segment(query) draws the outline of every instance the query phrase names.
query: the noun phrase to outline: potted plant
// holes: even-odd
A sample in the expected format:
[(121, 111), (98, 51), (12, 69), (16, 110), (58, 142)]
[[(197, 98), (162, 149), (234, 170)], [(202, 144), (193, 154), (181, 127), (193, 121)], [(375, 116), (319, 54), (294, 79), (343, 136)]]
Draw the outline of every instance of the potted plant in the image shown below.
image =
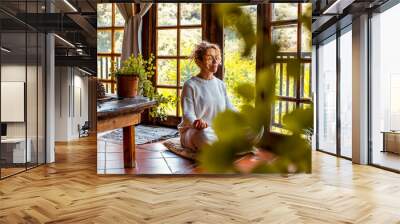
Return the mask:
[(151, 108), (149, 113), (151, 117), (156, 118), (160, 120), (165, 120), (167, 117), (167, 109), (170, 103), (174, 101), (171, 97), (167, 97), (160, 94), (156, 92), (152, 82), (150, 79), (154, 74), (155, 65), (153, 65), (154, 57), (152, 54), (146, 61), (140, 53), (138, 56), (131, 55), (128, 59), (124, 61), (122, 67), (119, 69), (115, 69), (114, 75), (117, 81), (117, 95), (120, 97), (134, 97), (140, 95), (148, 98), (151, 100), (156, 100), (158, 104), (157, 107)]
[(134, 97), (138, 95), (138, 91), (140, 88), (140, 80), (146, 79), (149, 75), (150, 78), (154, 73), (154, 68), (152, 64), (152, 57), (148, 60), (143, 59), (142, 55), (140, 54), (136, 57), (133, 55), (123, 62), (123, 64), (120, 69), (115, 70), (114, 75), (116, 77), (117, 87), (117, 95), (120, 97), (126, 98), (126, 97), (130, 98)]

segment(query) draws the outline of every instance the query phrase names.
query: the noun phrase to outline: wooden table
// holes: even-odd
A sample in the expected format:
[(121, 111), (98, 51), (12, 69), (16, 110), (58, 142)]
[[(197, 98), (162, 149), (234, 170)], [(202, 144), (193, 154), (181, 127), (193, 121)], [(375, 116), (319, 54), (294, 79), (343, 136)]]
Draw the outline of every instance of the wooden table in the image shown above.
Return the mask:
[(383, 148), (382, 152), (390, 152), (398, 154), (400, 154), (400, 132), (398, 131), (385, 131), (381, 132), (383, 135)]
[(135, 125), (140, 123), (140, 115), (145, 109), (153, 107), (157, 104), (157, 102), (141, 96), (138, 96), (134, 98), (122, 98), (112, 97), (106, 100), (98, 100), (97, 105), (97, 131), (102, 132), (119, 128), (123, 128), (123, 143), (124, 165), (125, 168), (130, 168), (135, 167)]

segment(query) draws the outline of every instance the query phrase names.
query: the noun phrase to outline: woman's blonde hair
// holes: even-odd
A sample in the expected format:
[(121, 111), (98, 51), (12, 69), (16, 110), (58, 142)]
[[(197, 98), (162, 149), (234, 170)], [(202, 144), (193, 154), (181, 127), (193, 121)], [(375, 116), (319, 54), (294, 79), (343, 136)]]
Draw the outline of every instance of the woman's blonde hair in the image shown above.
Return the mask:
[(220, 47), (216, 44), (210, 43), (206, 41), (203, 41), (195, 45), (195, 47), (190, 57), (191, 58), (197, 63), (199, 62), (197, 61), (202, 61), (203, 59), (203, 57), (208, 49), (215, 49), (221, 58), (221, 52)]

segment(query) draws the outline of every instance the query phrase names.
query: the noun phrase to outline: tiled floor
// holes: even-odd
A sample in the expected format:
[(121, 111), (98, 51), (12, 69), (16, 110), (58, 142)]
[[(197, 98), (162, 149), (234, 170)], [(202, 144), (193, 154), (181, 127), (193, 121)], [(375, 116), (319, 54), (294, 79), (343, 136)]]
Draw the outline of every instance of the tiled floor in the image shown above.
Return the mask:
[(124, 169), (123, 164), (123, 154), (122, 143), (120, 144), (113, 142), (107, 141), (104, 139), (100, 138), (98, 139), (97, 168), (99, 174), (192, 174), (197, 173), (195, 162), (183, 158), (171, 152), (160, 142), (149, 144), (137, 145), (136, 150), (136, 167), (131, 169)]
[[(122, 143), (114, 140), (109, 140), (101, 137), (106, 133), (99, 133), (97, 140), (97, 170), (98, 174), (144, 174), (142, 175), (153, 174), (161, 175), (166, 174), (199, 174), (204, 173), (196, 164), (195, 162), (181, 157), (168, 150), (161, 142), (139, 145), (136, 146), (136, 168), (124, 169)], [(245, 173), (249, 171), (261, 162), (270, 162), (274, 160), (274, 155), (268, 152), (265, 152), (254, 155), (246, 155), (239, 158), (236, 162), (236, 168)]]

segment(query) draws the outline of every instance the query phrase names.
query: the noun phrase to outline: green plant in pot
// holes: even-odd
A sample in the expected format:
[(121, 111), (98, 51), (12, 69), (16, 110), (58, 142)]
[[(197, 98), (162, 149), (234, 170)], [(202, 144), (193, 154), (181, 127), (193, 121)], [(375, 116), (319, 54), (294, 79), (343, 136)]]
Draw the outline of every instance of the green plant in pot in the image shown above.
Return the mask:
[(148, 98), (151, 100), (156, 100), (158, 104), (157, 107), (153, 107), (150, 111), (150, 116), (157, 119), (161, 120), (165, 120), (167, 117), (167, 109), (170, 102), (175, 101), (171, 97), (167, 97), (160, 94), (156, 92), (151, 79), (154, 74), (155, 67), (153, 63), (154, 61), (154, 57), (152, 54), (148, 59), (144, 59), (142, 55), (138, 53), (138, 56), (131, 55), (128, 59), (124, 61), (120, 69), (116, 69), (113, 75), (116, 77), (117, 83), (117, 95), (120, 97), (134, 97), (140, 95)]
[(143, 59), (142, 55), (140, 54), (136, 57), (133, 55), (123, 62), (123, 64), (120, 69), (115, 70), (114, 74), (116, 78), (117, 86), (117, 96), (125, 98), (131, 98), (137, 96), (139, 88), (139, 84), (141, 77), (147, 77), (150, 73), (154, 73), (151, 63), (149, 63), (151, 59), (147, 60)]

